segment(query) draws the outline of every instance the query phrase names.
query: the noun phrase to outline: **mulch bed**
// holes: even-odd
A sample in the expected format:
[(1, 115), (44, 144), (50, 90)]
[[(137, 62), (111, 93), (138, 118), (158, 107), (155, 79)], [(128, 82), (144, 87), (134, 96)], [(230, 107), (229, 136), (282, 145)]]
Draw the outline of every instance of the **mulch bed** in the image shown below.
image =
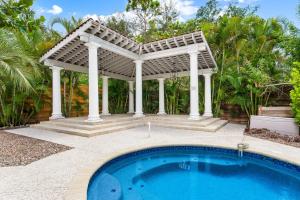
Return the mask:
[(293, 137), (291, 136), (284, 135), (274, 132), (271, 131), (267, 129), (250, 129), (245, 131), (245, 135), (251, 136), (259, 138), (268, 140), (279, 143), (296, 147), (300, 148), (300, 136)]
[(37, 139), (19, 135), (6, 132), (0, 130), (0, 167), (17, 166), (23, 165), (23, 166), (51, 155), (68, 150), (73, 149), (70, 147), (50, 142)]

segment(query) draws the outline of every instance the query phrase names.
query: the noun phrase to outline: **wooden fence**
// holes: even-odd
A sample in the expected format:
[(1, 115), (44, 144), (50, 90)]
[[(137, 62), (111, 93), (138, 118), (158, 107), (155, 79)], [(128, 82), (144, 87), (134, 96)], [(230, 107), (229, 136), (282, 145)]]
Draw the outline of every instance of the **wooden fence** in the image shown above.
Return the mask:
[[(81, 85), (83, 86), (79, 86), (79, 90), (74, 90), (74, 92), (72, 100), (72, 105), (71, 112), (69, 117), (73, 117), (86, 116), (88, 115), (88, 86), (86, 85)], [(37, 122), (42, 121), (47, 121), (51, 115), (52, 109), (52, 90), (50, 87), (43, 98), (44, 102), (44, 104), (41, 110), (40, 111), (35, 117), (33, 121)], [(102, 91), (99, 87), (99, 94), (100, 96)], [(61, 91), (62, 97), (63, 95), (63, 89), (62, 87)], [(62, 104), (63, 106), (63, 102), (62, 100)]]

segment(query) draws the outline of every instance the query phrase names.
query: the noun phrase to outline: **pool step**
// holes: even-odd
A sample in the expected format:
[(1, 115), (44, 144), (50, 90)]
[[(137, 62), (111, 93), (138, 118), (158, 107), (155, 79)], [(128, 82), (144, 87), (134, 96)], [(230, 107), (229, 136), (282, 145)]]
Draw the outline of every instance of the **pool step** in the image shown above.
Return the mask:
[(92, 183), (89, 187), (89, 199), (94, 200), (102, 199), (113, 200), (120, 200), (122, 197), (122, 188), (120, 183), (118, 179), (111, 175), (107, 173), (104, 173), (100, 175), (95, 180), (94, 178)]

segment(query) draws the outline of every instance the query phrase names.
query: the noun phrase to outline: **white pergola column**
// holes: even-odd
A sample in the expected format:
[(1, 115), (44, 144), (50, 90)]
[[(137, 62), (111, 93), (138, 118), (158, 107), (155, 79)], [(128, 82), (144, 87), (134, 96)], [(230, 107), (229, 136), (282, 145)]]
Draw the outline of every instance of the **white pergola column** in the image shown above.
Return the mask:
[(110, 115), (108, 105), (108, 81), (109, 77), (107, 76), (102, 76), (102, 115)]
[(142, 65), (143, 61), (141, 60), (137, 60), (135, 61), (134, 61), (136, 65), (136, 108), (134, 117), (143, 117), (143, 111), (142, 92)]
[(190, 114), (189, 119), (192, 120), (196, 120), (200, 119), (199, 112), (199, 105), (198, 86), (198, 51), (191, 51), (189, 52), (190, 58)]
[(134, 81), (128, 81), (129, 87), (129, 109), (128, 113), (130, 114), (134, 113), (134, 92), (133, 94), (134, 90)]
[(164, 80), (166, 79), (162, 78), (158, 78), (159, 84), (159, 110), (158, 115), (163, 115), (167, 114), (165, 112), (165, 105), (164, 102), (165, 104), (164, 100), (165, 102), (164, 97)]
[(97, 122), (102, 121), (99, 114), (99, 103), (98, 84), (98, 58), (97, 51), (99, 46), (95, 43), (90, 42), (85, 44), (88, 48), (89, 58), (89, 68), (88, 72), (89, 84), (89, 109), (88, 122)]
[(60, 72), (63, 68), (53, 66), (49, 68), (52, 69), (52, 116), (49, 118), (52, 120), (64, 118), (61, 111), (61, 87)]
[(212, 72), (208, 73), (203, 74), (203, 75), (205, 79), (205, 108), (203, 116), (208, 117), (212, 117), (213, 115), (212, 110), (211, 93), (211, 78)]

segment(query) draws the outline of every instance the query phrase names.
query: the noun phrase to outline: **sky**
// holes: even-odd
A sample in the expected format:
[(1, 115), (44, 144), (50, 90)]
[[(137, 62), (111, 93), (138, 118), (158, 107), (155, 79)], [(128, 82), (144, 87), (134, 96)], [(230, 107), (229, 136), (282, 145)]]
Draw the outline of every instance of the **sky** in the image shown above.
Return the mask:
[[(125, 8), (128, 0), (35, 0), (33, 8), (37, 14), (45, 16), (47, 20), (57, 16), (62, 17), (70, 18), (72, 15), (76, 17), (97, 16), (108, 16), (117, 13), (121, 13), (125, 12)], [(238, 2), (238, 6), (244, 7), (248, 5), (259, 5), (258, 15), (264, 18), (279, 17), (283, 17), (293, 22), (296, 26), (300, 28), (300, 17), (297, 16), (297, 6), (300, 2), (299, 0), (218, 0), (220, 7), (225, 8), (230, 2), (234, 1)], [(206, 0), (171, 0), (176, 3), (176, 7), (179, 9), (180, 16), (180, 20), (184, 21), (193, 17), (194, 17), (197, 11), (200, 6), (205, 5)]]

